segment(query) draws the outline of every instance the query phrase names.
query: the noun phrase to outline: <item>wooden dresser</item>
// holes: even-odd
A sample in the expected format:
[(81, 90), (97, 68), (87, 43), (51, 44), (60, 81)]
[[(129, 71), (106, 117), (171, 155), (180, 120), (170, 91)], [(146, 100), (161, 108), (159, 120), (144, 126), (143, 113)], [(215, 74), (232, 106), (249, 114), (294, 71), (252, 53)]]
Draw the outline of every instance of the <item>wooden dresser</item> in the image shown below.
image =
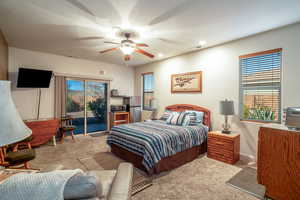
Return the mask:
[(237, 162), (239, 160), (240, 156), (240, 134), (233, 133), (229, 134), (222, 134), (221, 132), (217, 131), (212, 131), (208, 133), (208, 142), (207, 157), (221, 161), (225, 162), (226, 163), (233, 164)]
[(111, 112), (110, 115), (110, 129), (114, 126), (122, 124), (127, 124), (131, 121), (130, 120), (129, 112)]
[(275, 200), (300, 200), (300, 132), (290, 131), (285, 126), (277, 124), (271, 124), (260, 128), (259, 132), (258, 149), (257, 172), (257, 176), (258, 182), (266, 187), (266, 195), (271, 198)]

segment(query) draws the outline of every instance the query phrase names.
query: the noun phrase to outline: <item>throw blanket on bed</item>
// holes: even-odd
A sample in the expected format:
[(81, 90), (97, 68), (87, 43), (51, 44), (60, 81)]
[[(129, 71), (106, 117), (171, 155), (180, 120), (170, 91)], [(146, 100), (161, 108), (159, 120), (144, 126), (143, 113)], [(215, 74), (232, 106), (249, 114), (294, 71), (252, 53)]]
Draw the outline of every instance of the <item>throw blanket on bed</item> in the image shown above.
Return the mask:
[(121, 125), (113, 127), (108, 137), (107, 142), (109, 145), (114, 144), (121, 147), (142, 157), (143, 157), (143, 164), (148, 171), (157, 163), (163, 158), (173, 155), (177, 153), (185, 150), (202, 144), (206, 140), (208, 129), (209, 128), (203, 125), (195, 126), (181, 126), (169, 125), (164, 121), (158, 120), (153, 121), (134, 123)]
[(63, 170), (50, 172), (46, 173), (26, 174), (22, 174), (22, 173), (14, 175), (0, 185), (0, 199), (3, 200), (64, 200), (63, 193), (65, 185), (70, 178), (74, 175), (78, 173), (83, 173), (78, 169), (76, 170)]

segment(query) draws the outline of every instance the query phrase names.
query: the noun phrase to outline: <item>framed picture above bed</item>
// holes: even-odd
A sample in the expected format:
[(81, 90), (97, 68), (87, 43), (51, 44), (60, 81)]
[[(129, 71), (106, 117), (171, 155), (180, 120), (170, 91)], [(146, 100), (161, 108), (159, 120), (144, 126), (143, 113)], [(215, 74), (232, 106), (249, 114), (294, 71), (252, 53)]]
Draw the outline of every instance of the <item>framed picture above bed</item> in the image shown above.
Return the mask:
[(179, 93), (198, 92), (202, 93), (202, 71), (196, 71), (194, 72), (190, 72), (186, 73), (176, 74), (171, 75), (171, 92), (174, 93)]

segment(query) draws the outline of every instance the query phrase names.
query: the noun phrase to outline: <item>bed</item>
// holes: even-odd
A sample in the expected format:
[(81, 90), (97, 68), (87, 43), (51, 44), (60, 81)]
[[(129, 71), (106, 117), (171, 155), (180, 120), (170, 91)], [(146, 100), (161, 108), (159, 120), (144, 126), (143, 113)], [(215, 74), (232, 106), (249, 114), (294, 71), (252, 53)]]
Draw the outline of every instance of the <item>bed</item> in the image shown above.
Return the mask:
[(176, 126), (167, 124), (165, 121), (157, 120), (145, 122), (141, 122), (129, 124), (125, 124), (113, 127), (107, 139), (107, 143), (111, 148), (111, 152), (122, 159), (132, 163), (136, 167), (145, 171), (149, 174), (155, 174), (173, 169), (193, 160), (201, 154), (205, 153), (207, 149), (207, 133), (211, 126), (210, 115), (210, 111), (205, 108), (193, 105), (185, 104), (177, 104), (175, 105), (167, 106), (166, 110), (181, 112), (187, 110), (192, 110), (204, 112), (203, 121), (203, 125), (195, 126)]

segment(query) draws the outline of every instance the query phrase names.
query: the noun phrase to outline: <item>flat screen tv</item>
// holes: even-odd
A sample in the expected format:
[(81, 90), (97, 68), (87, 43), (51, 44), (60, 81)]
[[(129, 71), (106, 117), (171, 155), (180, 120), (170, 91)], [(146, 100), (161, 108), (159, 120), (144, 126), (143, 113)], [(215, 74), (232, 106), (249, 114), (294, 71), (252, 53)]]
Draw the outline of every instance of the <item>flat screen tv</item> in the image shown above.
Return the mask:
[(51, 71), (45, 70), (41, 70), (25, 68), (19, 68), (18, 78), (17, 85), (18, 88), (49, 88), (50, 82), (53, 72)]

